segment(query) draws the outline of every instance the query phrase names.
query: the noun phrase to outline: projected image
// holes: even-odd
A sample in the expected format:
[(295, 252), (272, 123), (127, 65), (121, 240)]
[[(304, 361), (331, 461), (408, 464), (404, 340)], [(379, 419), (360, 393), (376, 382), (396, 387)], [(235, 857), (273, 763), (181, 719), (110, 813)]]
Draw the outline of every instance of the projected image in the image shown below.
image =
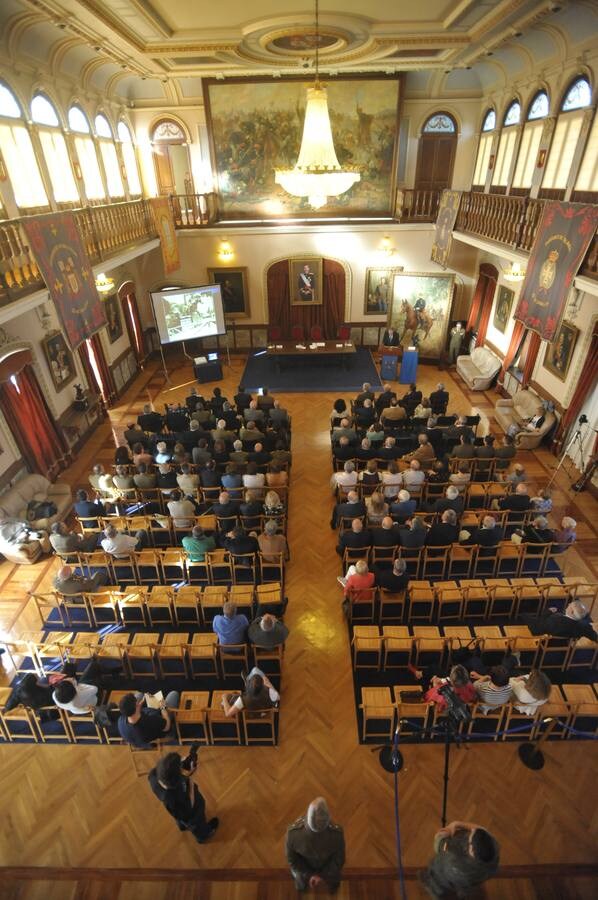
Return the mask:
[(214, 334), (217, 330), (216, 315), (213, 295), (206, 291), (197, 290), (179, 294), (171, 298), (163, 297), (164, 314), (169, 341), (175, 341), (190, 337), (200, 337)]

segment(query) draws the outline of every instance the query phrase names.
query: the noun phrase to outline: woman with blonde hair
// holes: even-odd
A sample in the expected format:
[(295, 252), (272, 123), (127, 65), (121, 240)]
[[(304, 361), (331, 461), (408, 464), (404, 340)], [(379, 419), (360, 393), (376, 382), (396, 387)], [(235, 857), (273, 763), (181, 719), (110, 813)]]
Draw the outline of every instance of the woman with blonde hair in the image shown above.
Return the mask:
[(382, 493), (375, 491), (366, 500), (367, 521), (369, 526), (377, 526), (381, 525), (383, 519), (388, 515), (389, 507)]
[(513, 704), (518, 712), (528, 715), (533, 716), (540, 706), (544, 705), (549, 698), (552, 686), (550, 680), (544, 673), (537, 669), (532, 669), (528, 675), (523, 675), (510, 678), (509, 682), (513, 693)]
[(386, 470), (382, 472), (383, 491), (384, 495), (387, 500), (393, 500), (397, 497), (398, 493), (402, 487), (403, 482), (402, 473), (401, 474), (395, 461), (390, 461)]
[(278, 493), (273, 490), (267, 490), (264, 500), (264, 515), (281, 515), (284, 511), (284, 506)]

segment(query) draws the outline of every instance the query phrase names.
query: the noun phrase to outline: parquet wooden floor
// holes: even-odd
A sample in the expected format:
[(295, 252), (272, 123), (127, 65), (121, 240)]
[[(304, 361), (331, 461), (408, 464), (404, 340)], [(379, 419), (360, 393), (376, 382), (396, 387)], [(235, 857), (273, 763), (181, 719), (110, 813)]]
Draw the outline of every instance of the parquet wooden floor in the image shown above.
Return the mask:
[[(150, 867), (212, 869), (283, 867), (285, 826), (302, 812), (314, 795), (326, 795), (334, 817), (345, 827), (349, 867), (388, 868), (395, 864), (392, 779), (381, 770), (371, 749), (357, 744), (347, 632), (341, 616), (335, 536), (328, 526), (331, 506), (328, 419), (334, 394), (292, 394), (282, 398), (293, 417), (293, 461), (289, 511), (288, 624), (292, 632), (287, 644), (279, 748), (209, 748), (202, 750), (198, 780), (207, 799), (209, 814), (219, 814), (222, 824), (214, 841), (200, 848), (189, 836), (180, 834), (150, 792), (145, 780), (135, 778), (126, 747), (0, 746), (0, 865), (8, 866)], [(546, 768), (535, 774), (520, 765), (514, 745), (485, 745), (452, 753), (449, 817), (482, 822), (499, 837), (504, 864), (595, 863), (598, 831), (596, 792), (598, 769), (595, 743), (559, 742), (548, 746)], [(442, 782), (442, 746), (413, 746), (405, 748), (406, 765), (399, 778), (404, 864), (422, 866), (429, 857), (433, 834), (438, 827)], [(191, 385), (189, 366), (171, 372), (173, 385), (165, 386), (156, 363), (149, 364), (64, 476), (73, 486), (84, 485), (93, 462), (112, 463), (115, 439), (150, 396), (157, 402), (183, 398)], [(56, 563), (19, 567), (0, 563), (0, 628), (14, 634), (39, 626), (31, 603), (25, 604), (25, 590), (48, 588)], [(557, 478), (554, 519), (570, 512), (580, 524), (580, 540), (566, 560), (566, 572), (598, 580), (597, 505), (589, 494), (571, 495), (564, 471)], [(261, 897), (294, 896), (254, 885), (199, 893), (181, 887), (165, 893), (147, 885), (134, 891), (129, 883), (107, 897)], [(484, 415), (484, 428), (492, 425), (493, 393), (468, 394), (446, 371), (441, 376), (451, 393), (450, 408), (467, 413), (474, 405)], [(5, 886), (2, 898), (100, 897), (91, 885), (82, 893), (61, 893), (58, 885), (42, 889)], [(540, 484), (548, 478), (555, 460), (546, 450), (524, 454), (523, 461)], [(244, 362), (235, 358), (221, 385), (225, 393), (234, 393)], [(432, 389), (440, 374), (434, 367), (421, 367), (419, 380), (424, 390)], [(509, 886), (491, 896), (534, 898), (533, 888)], [(353, 885), (343, 897), (393, 897)]]

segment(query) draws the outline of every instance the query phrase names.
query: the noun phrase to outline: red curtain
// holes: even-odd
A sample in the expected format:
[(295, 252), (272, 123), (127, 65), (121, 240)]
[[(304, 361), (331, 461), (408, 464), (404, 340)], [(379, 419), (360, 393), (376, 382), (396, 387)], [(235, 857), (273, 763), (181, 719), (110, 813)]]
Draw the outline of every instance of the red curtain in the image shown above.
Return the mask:
[(15, 376), (16, 386), (9, 380), (0, 385), (0, 406), (16, 442), (29, 469), (47, 477), (66, 466), (68, 449), (65, 439), (59, 430), (47, 405), (32, 367), (28, 365)]
[(572, 424), (576, 421), (589, 394), (595, 390), (598, 380), (598, 322), (595, 322), (590, 345), (586, 359), (575, 390), (568, 407), (565, 411), (560, 422), (555, 435), (555, 441), (562, 441)]
[(479, 316), (486, 285), (485, 284), (485, 278), (480, 275), (475, 289), (469, 314), (465, 328), (466, 332), (471, 332), (475, 327), (478, 321)]
[(339, 326), (344, 320), (345, 288), (345, 275), (343, 267), (339, 262), (323, 259), (323, 304), (311, 306), (291, 306), (289, 288), (289, 271), (288, 260), (282, 260), (269, 267), (267, 275), (268, 308), (269, 324), (279, 326), (282, 330), (284, 338), (289, 339), (292, 325), (301, 325), (307, 337), (313, 324), (322, 327), (325, 339), (332, 340), (336, 338)]
[(486, 335), (492, 307), (493, 299), (498, 277), (498, 273), (494, 266), (487, 264), (481, 264), (479, 274), (466, 326), (466, 332), (477, 330), (476, 347), (483, 346)]
[(86, 379), (90, 390), (97, 395), (101, 395), (102, 391), (89, 360), (88, 349), (84, 341), (78, 348), (79, 356)]
[(525, 330), (525, 325), (516, 319), (514, 326), (509, 346), (504, 358), (502, 367), (498, 377), (498, 382), (502, 384), (506, 373), (512, 364), (522, 341)]
[(112, 375), (105, 358), (98, 333), (95, 333), (90, 340), (92, 344), (102, 382), (100, 385), (90, 361), (88, 348), (85, 342), (79, 346), (79, 353), (83, 368), (90, 388), (96, 393), (102, 396), (106, 405), (110, 405), (116, 395), (116, 391)]
[(525, 388), (529, 383), (531, 379), (534, 367), (541, 344), (541, 337), (535, 332), (531, 332), (528, 350), (523, 370), (522, 387)]
[(130, 343), (136, 353), (138, 361), (143, 361), (146, 357), (143, 333), (136, 297), (133, 287), (129, 288), (125, 286), (125, 289), (121, 296), (121, 302), (123, 314), (126, 325)]

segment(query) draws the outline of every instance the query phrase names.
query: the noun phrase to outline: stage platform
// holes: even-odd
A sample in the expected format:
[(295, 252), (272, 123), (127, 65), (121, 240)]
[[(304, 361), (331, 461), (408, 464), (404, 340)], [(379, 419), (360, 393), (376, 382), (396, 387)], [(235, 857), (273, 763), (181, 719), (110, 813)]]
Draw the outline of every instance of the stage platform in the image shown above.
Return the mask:
[(323, 354), (307, 357), (291, 367), (277, 371), (275, 358), (264, 353), (253, 353), (249, 356), (241, 380), (242, 388), (254, 393), (260, 387), (266, 386), (271, 393), (312, 392), (327, 392), (336, 391), (342, 393), (360, 390), (364, 382), (370, 382), (373, 391), (382, 391), (382, 383), (370, 351), (359, 347), (352, 355), (347, 369), (338, 363), (338, 357), (329, 357)]

